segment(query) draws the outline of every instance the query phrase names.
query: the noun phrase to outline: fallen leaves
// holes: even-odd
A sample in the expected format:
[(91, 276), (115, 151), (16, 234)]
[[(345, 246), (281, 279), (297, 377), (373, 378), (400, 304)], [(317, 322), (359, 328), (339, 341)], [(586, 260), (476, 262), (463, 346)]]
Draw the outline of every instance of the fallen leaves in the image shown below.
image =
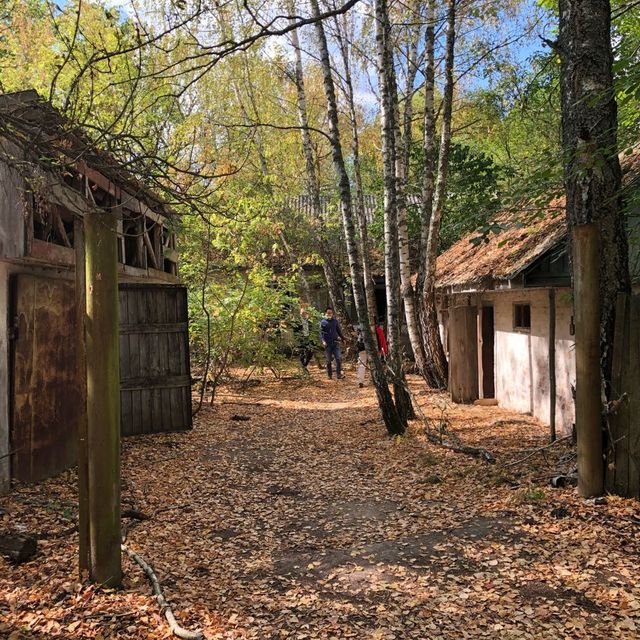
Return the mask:
[[(151, 516), (145, 520), (128, 520), (128, 544), (152, 564), (181, 625), (204, 628), (207, 639), (386, 640), (485, 638), (636, 638), (640, 621), (639, 533), (640, 509), (634, 501), (612, 497), (604, 504), (582, 501), (571, 487), (551, 489), (547, 479), (567, 471), (574, 452), (567, 441), (512, 468), (504, 465), (545, 444), (546, 430), (533, 420), (494, 407), (448, 406), (448, 424), (465, 444), (488, 449), (498, 458), (495, 467), (427, 442), (418, 423), (401, 440), (389, 441), (377, 416), (374, 394), (361, 391), (348, 381), (277, 382), (267, 379), (241, 396), (224, 390), (217, 405), (200, 413), (193, 432), (131, 438), (123, 443), (123, 508)], [(69, 472), (38, 485), (20, 487), (0, 500), (2, 528), (39, 534), (40, 554), (19, 568), (4, 562), (0, 567), (0, 637), (39, 638), (146, 639), (167, 637), (167, 629), (145, 578), (125, 557), (125, 589), (116, 591), (88, 587), (77, 582), (77, 553), (75, 473)], [(418, 381), (412, 381), (425, 411), (435, 419), (442, 414), (443, 396), (425, 394)]]

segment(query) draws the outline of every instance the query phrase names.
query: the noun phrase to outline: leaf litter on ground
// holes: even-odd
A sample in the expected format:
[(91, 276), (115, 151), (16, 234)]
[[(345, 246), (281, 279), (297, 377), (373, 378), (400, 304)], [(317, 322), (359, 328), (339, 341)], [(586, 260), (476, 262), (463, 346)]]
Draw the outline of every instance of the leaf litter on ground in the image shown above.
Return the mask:
[[(496, 466), (428, 442), (421, 421), (414, 421), (406, 437), (388, 439), (370, 386), (360, 390), (353, 379), (326, 381), (316, 372), (307, 380), (261, 378), (261, 384), (242, 390), (231, 384), (196, 417), (193, 431), (124, 439), (122, 457), (122, 506), (151, 517), (126, 521), (127, 545), (152, 565), (181, 625), (204, 630), (207, 639), (323, 639), (598, 638), (636, 638), (640, 632), (639, 504), (612, 496), (602, 505), (580, 499), (573, 487), (551, 488), (549, 478), (571, 471), (576, 456), (569, 439), (514, 466), (508, 464), (547, 443), (547, 429), (534, 419), (493, 407), (452, 405), (443, 394), (427, 392), (417, 378), (410, 380), (415, 397), (433, 425), (444, 424), (464, 444), (485, 448), (497, 457)], [(40, 553), (30, 562), (17, 566), (0, 559), (0, 638), (164, 639), (170, 635), (145, 575), (125, 556), (123, 590), (108, 590), (81, 583), (77, 577), (77, 496), (74, 470), (33, 486), (18, 486), (0, 500), (0, 529), (36, 534)]]

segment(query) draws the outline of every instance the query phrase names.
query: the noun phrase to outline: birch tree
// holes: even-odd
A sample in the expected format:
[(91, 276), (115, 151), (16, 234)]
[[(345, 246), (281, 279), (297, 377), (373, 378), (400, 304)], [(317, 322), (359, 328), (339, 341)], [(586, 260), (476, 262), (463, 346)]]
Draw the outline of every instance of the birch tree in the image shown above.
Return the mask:
[(444, 68), (445, 84), (442, 106), (442, 116), (440, 145), (435, 186), (433, 182), (433, 171), (435, 152), (435, 129), (434, 90), (435, 64), (434, 60), (435, 28), (433, 21), (435, 14), (432, 2), (429, 3), (425, 58), (425, 118), (424, 147), (426, 164), (423, 191), (423, 229), (420, 268), (422, 272), (417, 279), (421, 292), (421, 319), (428, 381), (436, 388), (447, 388), (448, 367), (439, 331), (435, 299), (435, 282), (440, 230), (446, 192), (446, 181), (451, 140), (451, 126), (454, 84), (454, 64), (456, 25), (456, 0), (447, 0), (447, 32)]
[(364, 340), (380, 410), (389, 435), (399, 435), (404, 433), (406, 426), (399, 415), (388, 387), (386, 377), (377, 350), (374, 337), (368, 322), (368, 312), (363, 280), (361, 263), (357, 243), (350, 183), (343, 154), (339, 128), (338, 107), (326, 36), (322, 22), (318, 0), (310, 0), (312, 15), (315, 20), (314, 24), (327, 103), (327, 115), (332, 152), (332, 158), (338, 181), (341, 211), (357, 315), (362, 328)]
[[(409, 236), (407, 220), (407, 184), (409, 169), (410, 150), (412, 139), (413, 107), (413, 96), (415, 79), (418, 71), (418, 56), (419, 40), (422, 30), (420, 25), (411, 27), (406, 52), (407, 65), (406, 82), (402, 120), (398, 114), (396, 118), (396, 141), (397, 151), (396, 162), (397, 184), (397, 222), (401, 292), (408, 334), (417, 370), (424, 376), (426, 363), (414, 288), (412, 281)], [(413, 15), (417, 13), (412, 6)]]
[(388, 365), (391, 371), (396, 405), (403, 418), (413, 417), (410, 397), (406, 389), (406, 383), (402, 369), (400, 299), (400, 271), (398, 241), (397, 159), (396, 138), (397, 90), (393, 65), (393, 56), (390, 43), (390, 27), (386, 0), (375, 0), (376, 45), (380, 98), (381, 141), (383, 169), (384, 197), (384, 233), (385, 283), (387, 302), (387, 330), (389, 346)]
[(355, 203), (359, 244), (359, 248), (362, 260), (364, 283), (370, 326), (375, 327), (377, 308), (373, 276), (371, 265), (369, 236), (367, 227), (368, 223), (365, 208), (365, 202), (362, 176), (359, 137), (359, 130), (352, 75), (349, 37), (347, 31), (347, 13), (335, 18), (335, 35), (342, 61), (343, 71), (343, 91), (347, 106), (349, 122), (351, 133), (351, 149), (353, 165), (353, 178), (355, 190)]
[[(322, 259), (322, 267), (332, 304), (343, 326), (347, 323), (349, 317), (342, 292), (338, 270), (335, 264), (325, 236), (322, 211), (320, 186), (316, 170), (307, 109), (301, 48), (297, 28), (291, 32), (291, 40), (294, 51), (295, 59), (294, 70), (292, 76), (296, 88), (297, 108), (305, 166), (307, 191), (311, 201), (315, 225), (318, 231), (317, 241), (320, 255)], [(291, 15), (295, 14), (295, 7), (292, 2), (290, 6)]]

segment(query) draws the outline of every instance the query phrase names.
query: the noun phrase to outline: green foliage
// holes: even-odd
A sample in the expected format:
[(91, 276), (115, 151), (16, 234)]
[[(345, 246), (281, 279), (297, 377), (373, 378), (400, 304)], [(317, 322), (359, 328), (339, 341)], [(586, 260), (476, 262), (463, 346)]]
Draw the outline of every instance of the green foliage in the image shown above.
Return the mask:
[[(221, 372), (234, 364), (252, 366), (277, 366), (282, 359), (283, 335), (292, 308), (297, 309), (298, 301), (294, 272), (277, 268), (280, 261), (277, 228), (269, 218), (264, 207), (252, 205), (248, 199), (238, 198), (235, 209), (226, 211), (227, 217), (218, 214), (207, 217), (185, 216), (180, 234), (181, 260), (181, 275), (189, 290), (190, 334), (193, 363), (199, 366), (205, 365), (210, 337), (211, 368), (214, 373)], [(207, 311), (210, 325), (207, 325)]]
[[(215, 273), (207, 284), (204, 299), (210, 318), (211, 352), (210, 370), (215, 373), (234, 365), (265, 367), (278, 367), (284, 357), (283, 334), (287, 329), (290, 310), (298, 302), (290, 287), (289, 279), (274, 280), (272, 273), (267, 269), (257, 266), (246, 272), (233, 272)], [(190, 285), (189, 305), (190, 321), (190, 336), (192, 360), (195, 365), (203, 367), (207, 356), (207, 318), (202, 306), (202, 292)]]
[(616, 0), (612, 5), (612, 13), (614, 17), (612, 24), (614, 51), (614, 69), (618, 108), (619, 130), (619, 141), (622, 146), (637, 144), (640, 135), (640, 13), (637, 8), (629, 7), (629, 3), (623, 0)]

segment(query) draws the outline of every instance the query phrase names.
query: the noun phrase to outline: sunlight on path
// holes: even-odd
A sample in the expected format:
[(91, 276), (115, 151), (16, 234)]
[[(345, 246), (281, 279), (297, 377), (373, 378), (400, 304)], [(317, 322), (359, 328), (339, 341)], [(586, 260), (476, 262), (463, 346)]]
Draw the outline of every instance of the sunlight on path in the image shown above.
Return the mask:
[[(488, 447), (499, 460), (494, 466), (426, 444), (418, 423), (405, 438), (389, 441), (379, 418), (372, 387), (359, 390), (351, 383), (329, 385), (317, 375), (308, 382), (263, 380), (251, 390), (224, 389), (214, 407), (205, 406), (192, 432), (125, 439), (123, 451), (123, 504), (151, 515), (149, 520), (128, 522), (128, 544), (152, 563), (182, 625), (204, 628), (207, 639), (241, 640), (300, 639), (414, 640), (467, 638), (635, 638), (640, 606), (637, 528), (630, 519), (636, 507), (615, 498), (602, 507), (579, 500), (572, 489), (554, 490), (530, 482), (548, 469), (542, 458), (514, 471), (501, 465), (523, 449), (545, 441), (546, 430), (533, 420), (489, 407), (443, 407), (444, 396), (420, 397), (432, 420), (444, 416), (464, 441)], [(48, 532), (39, 559), (20, 568), (4, 565), (0, 574), (0, 618), (41, 631), (50, 623), (66, 638), (163, 638), (166, 631), (144, 577), (127, 561), (123, 592), (92, 592), (88, 602), (72, 594), (77, 535), (58, 535), (70, 526), (65, 509), (75, 504), (75, 476), (71, 472), (36, 487), (24, 487), (0, 503), (21, 527)], [(549, 460), (568, 452), (548, 452)]]

